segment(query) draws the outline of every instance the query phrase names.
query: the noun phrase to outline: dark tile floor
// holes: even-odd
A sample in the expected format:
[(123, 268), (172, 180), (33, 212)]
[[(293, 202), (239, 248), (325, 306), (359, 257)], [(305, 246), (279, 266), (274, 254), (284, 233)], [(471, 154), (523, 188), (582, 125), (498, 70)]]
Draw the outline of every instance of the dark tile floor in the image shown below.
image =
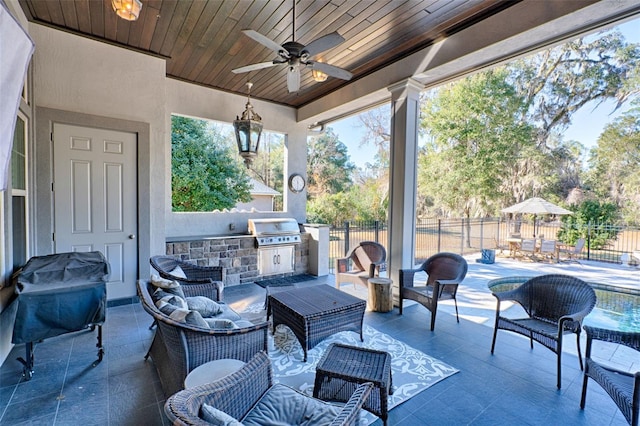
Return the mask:
[[(428, 330), (429, 312), (417, 304), (406, 308), (403, 316), (399, 316), (397, 310), (383, 314), (366, 311), (366, 323), (458, 368), (460, 372), (428, 389), (391, 411), (389, 417), (389, 425), (459, 425), (622, 425), (626, 423), (614, 404), (596, 384), (590, 384), (586, 410), (580, 410), (579, 405), (582, 377), (575, 355), (567, 352), (563, 358), (563, 387), (560, 391), (555, 388), (555, 355), (539, 345), (531, 352), (526, 340), (506, 332), (499, 333), (495, 356), (490, 354), (492, 327), (462, 318), (460, 323), (446, 310), (438, 316), (435, 333)], [(36, 345), (34, 375), (30, 381), (21, 380), (22, 365), (14, 359), (24, 355), (24, 345), (17, 345), (0, 369), (0, 425), (158, 425), (169, 424), (163, 413), (164, 399), (152, 361), (145, 361), (144, 356), (153, 334), (149, 327), (151, 320), (138, 303), (109, 308), (104, 329), (105, 357), (97, 367), (90, 366), (96, 358), (96, 333), (87, 331), (50, 338)], [(264, 290), (253, 284), (227, 288), (225, 298), (235, 309), (264, 301)]]

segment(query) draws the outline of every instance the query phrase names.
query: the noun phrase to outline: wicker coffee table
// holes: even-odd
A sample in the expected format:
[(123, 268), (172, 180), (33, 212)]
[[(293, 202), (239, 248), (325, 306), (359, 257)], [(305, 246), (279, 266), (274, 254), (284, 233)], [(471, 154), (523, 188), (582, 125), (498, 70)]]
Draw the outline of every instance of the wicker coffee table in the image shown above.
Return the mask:
[(391, 356), (388, 352), (333, 343), (327, 349), (317, 364), (313, 396), (322, 400), (331, 401), (348, 402), (350, 395), (354, 392), (358, 385), (367, 382), (372, 382), (379, 392), (372, 391), (363, 408), (380, 417), (386, 426), (388, 415), (388, 395), (392, 394)]
[(359, 333), (361, 341), (363, 341), (362, 327), (366, 305), (365, 301), (338, 290), (328, 285), (323, 284), (283, 291), (273, 294), (269, 294), (268, 316), (272, 314), (273, 328), (274, 332), (277, 325), (283, 324), (289, 327), (300, 342), (304, 352), (304, 362), (307, 362), (307, 352), (324, 339), (340, 331), (353, 331)]

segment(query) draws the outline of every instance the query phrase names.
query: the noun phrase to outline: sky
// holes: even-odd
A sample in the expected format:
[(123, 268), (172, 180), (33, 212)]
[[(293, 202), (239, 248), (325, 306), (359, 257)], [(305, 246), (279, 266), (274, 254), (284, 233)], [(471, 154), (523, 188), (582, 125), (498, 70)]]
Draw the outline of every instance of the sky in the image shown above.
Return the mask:
[[(574, 114), (571, 125), (564, 133), (564, 141), (575, 140), (583, 144), (589, 149), (595, 146), (598, 138), (605, 126), (629, 108), (627, 104), (614, 112), (616, 101), (608, 101), (598, 105), (592, 103), (586, 105)], [(339, 137), (340, 141), (347, 145), (351, 161), (359, 167), (363, 167), (368, 162), (373, 164), (375, 152), (372, 146), (359, 147), (364, 135), (364, 130), (356, 115), (339, 121), (328, 124)], [(628, 43), (640, 43), (640, 17), (631, 21), (616, 26), (622, 33)]]

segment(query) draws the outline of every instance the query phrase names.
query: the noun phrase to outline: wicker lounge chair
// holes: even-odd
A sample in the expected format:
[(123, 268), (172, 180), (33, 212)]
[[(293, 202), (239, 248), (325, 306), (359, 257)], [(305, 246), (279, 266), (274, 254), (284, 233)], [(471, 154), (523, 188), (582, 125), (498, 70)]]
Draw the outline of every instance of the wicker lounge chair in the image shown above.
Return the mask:
[(624, 332), (598, 328), (588, 326), (584, 326), (587, 337), (583, 386), (580, 407), (584, 410), (586, 398), (588, 378), (592, 379), (603, 387), (619, 408), (631, 426), (638, 426), (640, 419), (640, 370), (634, 374), (602, 365), (590, 358), (593, 340), (598, 340), (627, 346), (640, 352), (640, 332)]
[(358, 283), (366, 287), (368, 286), (368, 279), (379, 275), (380, 270), (386, 261), (386, 250), (381, 244), (370, 241), (362, 241), (359, 245), (350, 250), (346, 257), (336, 259), (335, 286), (339, 289), (342, 282)]
[[(258, 354), (239, 370), (217, 381), (181, 391), (167, 399), (165, 406), (165, 412), (173, 425), (211, 425), (204, 419), (203, 411), (213, 411), (203, 407), (205, 404), (223, 413), (213, 412), (221, 417), (228, 416), (248, 424), (258, 424), (248, 419), (260, 420), (260, 424), (301, 424), (302, 419), (297, 418), (306, 415), (314, 419), (305, 418), (305, 424), (314, 424), (313, 420), (320, 420), (323, 424), (340, 425), (356, 425), (359, 417), (359, 411), (370, 394), (373, 383), (364, 383), (358, 387), (344, 407), (338, 407), (303, 394), (283, 384), (274, 384), (270, 361), (266, 353), (262, 352)], [(277, 409), (267, 410), (269, 401), (277, 403), (278, 398), (287, 398), (288, 404), (278, 404)], [(229, 424), (224, 421), (216, 424)]]
[[(468, 268), (467, 261), (458, 254), (443, 252), (429, 257), (418, 269), (403, 269), (399, 270), (400, 290), (399, 311), (401, 316), (403, 312), (403, 300), (408, 299), (416, 301), (428, 309), (431, 313), (431, 319), (430, 330), (434, 330), (437, 308), (439, 300), (453, 299), (455, 305), (457, 322), (459, 322), (457, 302), (456, 297), (458, 286), (466, 275)], [(414, 274), (425, 271), (427, 275), (427, 281), (425, 286), (414, 286)]]
[[(223, 299), (224, 279), (224, 268), (220, 266), (200, 266), (193, 263), (182, 261), (171, 256), (154, 256), (150, 258), (150, 263), (153, 268), (158, 271), (159, 275), (163, 278), (177, 281), (183, 285), (198, 286), (202, 288), (192, 287), (193, 291), (200, 295), (206, 296), (213, 300), (219, 301)], [(178, 275), (174, 275), (178, 266), (187, 278)], [(209, 284), (213, 282), (215, 286)]]
[[(576, 333), (578, 357), (581, 370), (583, 368), (580, 349), (580, 333), (583, 319), (591, 312), (596, 303), (596, 296), (594, 291), (586, 282), (574, 277), (558, 274), (552, 274), (533, 277), (514, 290), (493, 293), (497, 300), (496, 316), (491, 351), (492, 355), (494, 353), (497, 331), (500, 329), (514, 332), (530, 338), (531, 349), (535, 340), (557, 354), (557, 388), (561, 389), (561, 359), (563, 340), (563, 335), (567, 333)], [(503, 301), (515, 301), (523, 307), (528, 316), (524, 318), (508, 318), (501, 315), (500, 306)]]
[[(247, 362), (258, 352), (267, 350), (267, 344), (268, 322), (231, 329), (211, 329), (176, 321), (163, 313), (156, 307), (151, 296), (152, 284), (147, 281), (141, 280), (137, 282), (137, 289), (143, 308), (154, 318), (158, 326), (151, 346), (145, 358), (151, 356), (157, 371), (166, 397), (182, 389), (184, 380), (190, 371), (207, 362), (219, 359), (237, 359)], [(208, 286), (215, 286), (213, 282)], [(229, 308), (228, 310), (237, 315)]]

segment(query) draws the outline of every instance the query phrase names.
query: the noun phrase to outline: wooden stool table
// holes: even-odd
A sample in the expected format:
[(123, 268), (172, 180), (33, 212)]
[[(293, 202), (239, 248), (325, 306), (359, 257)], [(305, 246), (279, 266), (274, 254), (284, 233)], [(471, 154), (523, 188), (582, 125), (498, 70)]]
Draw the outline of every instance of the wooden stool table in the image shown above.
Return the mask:
[(393, 310), (392, 280), (387, 278), (378, 277), (368, 278), (368, 304), (371, 311), (378, 312), (388, 312)]
[(371, 382), (380, 392), (372, 392), (362, 408), (380, 417), (386, 426), (388, 415), (388, 395), (392, 394), (391, 355), (387, 352), (335, 343), (330, 344), (317, 364), (313, 394), (315, 398), (327, 401), (347, 402), (359, 384)]

